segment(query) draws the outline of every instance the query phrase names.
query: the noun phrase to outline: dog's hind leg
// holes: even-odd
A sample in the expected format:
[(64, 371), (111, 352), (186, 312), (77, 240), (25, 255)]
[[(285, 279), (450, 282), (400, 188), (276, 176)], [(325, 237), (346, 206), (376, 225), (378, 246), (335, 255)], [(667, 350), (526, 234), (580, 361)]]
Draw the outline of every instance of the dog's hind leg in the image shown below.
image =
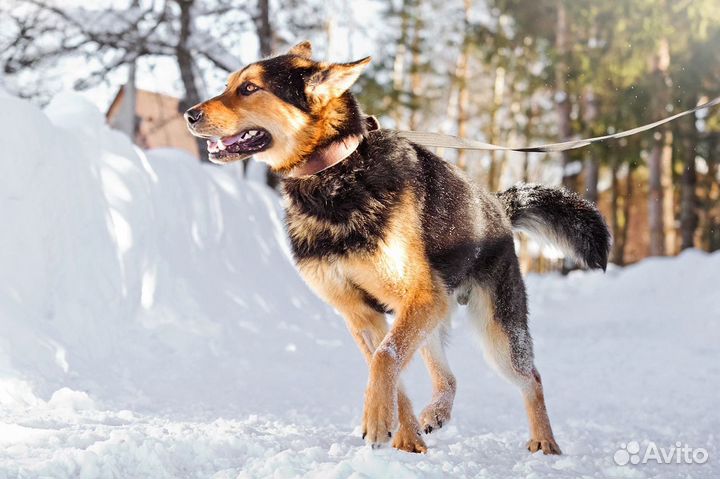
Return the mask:
[(479, 284), (474, 287), (469, 298), (470, 314), (481, 336), (486, 359), (506, 378), (521, 388), (529, 421), (530, 439), (527, 445), (531, 452), (542, 450), (544, 454), (561, 454), (560, 449), (554, 438), (546, 408), (540, 375), (534, 365), (532, 340), (527, 327), (527, 312), (525, 292), (520, 273), (513, 268), (511, 275), (495, 287), (484, 287)]
[(428, 434), (440, 428), (450, 420), (452, 407), (456, 391), (456, 380), (450, 369), (446, 358), (444, 349), (449, 321), (449, 316), (446, 321), (438, 326), (434, 332), (430, 335), (420, 352), (431, 377), (433, 388), (432, 402), (424, 408), (419, 417), (420, 424), (424, 432)]

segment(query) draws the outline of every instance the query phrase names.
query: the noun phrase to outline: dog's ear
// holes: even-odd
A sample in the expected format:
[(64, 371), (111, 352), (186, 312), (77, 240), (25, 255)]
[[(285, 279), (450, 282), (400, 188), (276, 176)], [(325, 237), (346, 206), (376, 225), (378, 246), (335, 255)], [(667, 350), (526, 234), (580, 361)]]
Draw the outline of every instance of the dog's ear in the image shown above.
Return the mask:
[(294, 55), (299, 56), (303, 58), (310, 59), (312, 55), (312, 44), (308, 41), (304, 41), (297, 44), (288, 51), (288, 55)]
[(353, 85), (367, 65), (371, 60), (370, 56), (357, 61), (348, 63), (326, 65), (320, 70), (312, 75), (307, 82), (306, 91), (307, 95), (318, 99), (321, 103), (326, 103), (332, 99), (340, 96), (348, 90)]

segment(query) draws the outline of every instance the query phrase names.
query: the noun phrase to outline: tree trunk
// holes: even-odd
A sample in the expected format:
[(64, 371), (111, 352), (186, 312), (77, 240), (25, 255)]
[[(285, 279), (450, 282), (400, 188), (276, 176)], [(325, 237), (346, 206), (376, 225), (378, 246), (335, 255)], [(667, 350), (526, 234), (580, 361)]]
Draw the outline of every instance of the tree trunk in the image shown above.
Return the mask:
[(600, 160), (596, 152), (591, 147), (586, 161), (585, 172), (585, 199), (595, 204), (598, 202), (598, 187), (600, 164)]
[[(587, 154), (585, 170), (585, 199), (596, 204), (598, 200), (598, 184), (600, 164), (600, 160), (595, 149), (592, 146), (587, 149)], [(598, 104), (592, 87), (589, 87), (583, 96), (584, 106), (585, 106), (583, 119), (586, 125), (585, 130), (588, 137), (594, 136), (592, 126), (598, 118)]]
[[(259, 44), (259, 52), (261, 57), (267, 57), (272, 55), (274, 47), (274, 35), (272, 25), (270, 19), (270, 11), (269, 0), (258, 0), (258, 12), (255, 20), (256, 32)], [(279, 176), (272, 172), (270, 168), (266, 166), (266, 185), (275, 190), (280, 182)], [(246, 160), (243, 167), (244, 174), (247, 174), (247, 169), (250, 161), (255, 160)]]
[(663, 197), (661, 177), (662, 173), (662, 154), (664, 133), (656, 132), (651, 153), (648, 161), (649, 177), (649, 202), (648, 207), (650, 238), (650, 256), (661, 256), (665, 253), (663, 201)]
[(717, 155), (718, 137), (720, 133), (712, 132), (708, 140), (708, 155), (707, 159), (708, 167), (708, 171), (705, 176), (707, 180), (707, 187), (705, 188), (704, 215), (705, 218), (703, 232), (703, 236), (706, 250), (711, 252), (720, 248), (720, 180), (718, 180), (718, 162), (716, 159)]
[(180, 31), (178, 41), (175, 50), (181, 78), (185, 92), (185, 96), (182, 101), (184, 110), (196, 104), (200, 101), (200, 96), (193, 66), (192, 54), (188, 45), (191, 34), (192, 26), (192, 18), (191, 9), (195, 0), (175, 0), (180, 8)]
[(617, 248), (615, 256), (616, 264), (621, 265), (625, 265), (626, 262), (625, 257), (627, 243), (628, 233), (631, 221), (631, 212), (632, 200), (634, 192), (634, 168), (630, 165), (627, 172), (625, 193), (623, 203), (623, 216), (622, 225), (620, 231), (620, 238), (616, 238), (615, 241), (619, 242), (619, 247)]
[[(564, 0), (556, 0), (557, 25), (556, 36), (556, 48), (558, 60), (555, 64), (555, 98), (558, 116), (558, 126), (561, 141), (569, 139), (572, 133), (571, 118), (571, 104), (569, 94), (566, 87), (567, 80), (569, 73), (568, 57), (570, 53), (568, 20)], [(577, 177), (579, 172), (570, 171), (570, 165), (572, 161), (569, 151), (561, 152), (562, 163), (562, 185), (575, 192), (577, 189)]]
[[(514, 111), (516, 106), (515, 101), (515, 88), (516, 84), (511, 76), (510, 80), (507, 79), (507, 72), (503, 69), (502, 82), (496, 84), (496, 92), (495, 96), (498, 112), (502, 106), (504, 98), (510, 99), (508, 109)], [(493, 166), (492, 183), (493, 181), (493, 191), (499, 191), (502, 186), (501, 182), (505, 169), (509, 163), (509, 151), (498, 152), (501, 157)], [(498, 133), (497, 138), (503, 143), (507, 143), (509, 134), (507, 129), (502, 122), (496, 121), (495, 123)], [(497, 158), (493, 157), (494, 161)]]
[(263, 58), (271, 55), (274, 47), (272, 26), (270, 20), (270, 15), (269, 0), (258, 0), (258, 14), (255, 22), (259, 44), (260, 54)]
[[(458, 60), (456, 73), (458, 85), (457, 106), (457, 135), (464, 138), (467, 134), (467, 123), (468, 117), (467, 108), (469, 104), (469, 91), (468, 87), (469, 75), (468, 61), (469, 59), (471, 40), (471, 26), (469, 20), (470, 11), (472, 4), (471, 0), (464, 0), (464, 23), (463, 42), (460, 54)], [(460, 168), (466, 169), (466, 150), (459, 149), (457, 155), (457, 163)]]
[[(665, 235), (663, 183), (663, 151), (665, 147), (666, 133), (664, 128), (655, 132), (651, 153), (648, 160), (649, 178), (649, 202), (648, 206), (650, 237), (650, 256), (663, 256), (665, 252)], [(655, 97), (654, 116), (658, 118), (663, 116), (667, 102), (667, 70), (669, 66), (669, 46), (666, 39), (662, 39), (659, 45), (658, 51), (653, 59), (653, 70)]]
[(528, 183), (529, 181), (529, 157), (530, 153), (525, 152), (523, 159), (522, 168), (522, 182), (524, 183)]
[(619, 212), (619, 199), (620, 195), (619, 188), (618, 172), (619, 168), (619, 162), (617, 159), (613, 159), (611, 171), (611, 194), (610, 217), (610, 227), (614, 239), (615, 239), (611, 253), (611, 260), (615, 263), (619, 263), (618, 256), (624, 245), (620, 244), (621, 238)]
[[(178, 66), (185, 93), (184, 98), (179, 102), (180, 114), (184, 113), (186, 110), (200, 102), (200, 96), (197, 84), (193, 63), (192, 54), (189, 47), (189, 41), (192, 31), (192, 14), (191, 10), (195, 0), (175, 0), (180, 9), (180, 28), (178, 40), (175, 50)], [(201, 161), (208, 161), (205, 141), (199, 138), (195, 138)]]
[[(502, 66), (495, 67), (495, 74), (491, 107), (489, 114), (488, 132), (487, 137), (489, 143), (498, 143), (498, 114), (502, 105), (502, 98), (504, 94), (505, 84), (505, 77), (506, 71)], [(499, 165), (498, 152), (494, 150), (490, 152), (490, 163), (487, 178), (487, 189), (492, 192), (498, 190)]]
[(420, 6), (421, 0), (413, 0), (414, 10), (414, 16), (413, 35), (411, 43), (410, 91), (411, 89), (409, 129), (413, 130), (418, 129), (420, 121), (422, 105), (421, 99), (423, 93), (422, 89), (421, 58), (422, 41), (421, 32), (423, 28), (423, 24), (420, 12)]
[[(392, 74), (393, 86), (393, 91), (396, 97), (395, 99), (397, 103), (402, 103), (396, 100), (401, 99), (404, 92), (406, 80), (405, 71), (408, 51), (407, 46), (409, 35), (409, 20), (410, 16), (409, 12), (410, 4), (410, 0), (403, 0), (399, 14), (401, 19), (400, 32), (400, 36), (396, 48)], [(402, 128), (405, 126), (404, 109), (396, 105), (391, 114), (398, 128)]]
[(695, 160), (698, 134), (695, 119), (695, 115), (691, 115), (688, 123), (689, 130), (686, 137), (683, 173), (681, 179), (681, 199), (680, 206), (681, 210), (680, 217), (681, 243), (681, 249), (691, 248), (695, 246), (694, 238), (698, 223), (696, 189), (697, 184), (697, 180)]
[(674, 164), (676, 159), (674, 146), (675, 136), (672, 130), (668, 129), (665, 136), (665, 142), (662, 154), (662, 178), (664, 223), (665, 251), (665, 255), (672, 255), (678, 253), (677, 242), (676, 214), (675, 201), (675, 190), (674, 186), (678, 183), (675, 172)]
[[(525, 112), (526, 122), (523, 133), (527, 145), (531, 145), (532, 130), (532, 126), (535, 113), (531, 99), (528, 99), (527, 107)], [(526, 152), (523, 157), (522, 168), (522, 180), (525, 184), (529, 182), (529, 171), (530, 153)]]

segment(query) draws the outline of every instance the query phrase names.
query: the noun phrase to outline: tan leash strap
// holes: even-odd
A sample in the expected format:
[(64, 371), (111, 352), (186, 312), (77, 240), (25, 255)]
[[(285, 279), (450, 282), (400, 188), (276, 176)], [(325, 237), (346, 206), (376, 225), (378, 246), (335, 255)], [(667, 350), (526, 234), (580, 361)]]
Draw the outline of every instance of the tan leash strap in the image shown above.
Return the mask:
[(576, 149), (595, 143), (611, 139), (616, 139), (625, 137), (650, 130), (679, 118), (686, 116), (701, 110), (711, 108), (720, 104), (720, 96), (715, 99), (691, 109), (652, 123), (629, 130), (607, 135), (585, 139), (579, 139), (528, 147), (510, 147), (500, 146), (441, 133), (395, 130), (399, 136), (403, 137), (417, 144), (427, 147), (432, 147), (475, 150), (495, 150), (525, 152), (558, 152)]

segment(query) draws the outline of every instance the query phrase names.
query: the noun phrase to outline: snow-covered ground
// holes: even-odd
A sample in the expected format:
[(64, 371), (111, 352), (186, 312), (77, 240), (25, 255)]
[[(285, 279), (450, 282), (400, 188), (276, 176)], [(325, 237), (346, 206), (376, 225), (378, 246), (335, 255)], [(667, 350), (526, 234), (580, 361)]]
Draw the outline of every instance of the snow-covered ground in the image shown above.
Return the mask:
[[(78, 97), (64, 94), (44, 111), (16, 98), (0, 96), (0, 366), (0, 477), (242, 478), (287, 477), (553, 477), (706, 478), (719, 477), (720, 383), (720, 256), (691, 251), (676, 259), (653, 259), (625, 269), (528, 278), (538, 368), (543, 375), (549, 411), (564, 456), (530, 455), (524, 448), (528, 430), (519, 392), (486, 366), (460, 309), (455, 320), (449, 359), (460, 383), (452, 422), (426, 439), (430, 448), (425, 456), (367, 448), (358, 436), (366, 368), (341, 319), (311, 293), (296, 274), (288, 254), (277, 197), (257, 183), (239, 180), (239, 169), (203, 166), (175, 151), (138, 152), (125, 137), (104, 127), (102, 114)], [(665, 451), (677, 444), (708, 450), (705, 464), (615, 464), (614, 454), (629, 441), (639, 441), (642, 453), (651, 441)], [(417, 412), (430, 400), (430, 385), (421, 364), (414, 362), (405, 377)]]

